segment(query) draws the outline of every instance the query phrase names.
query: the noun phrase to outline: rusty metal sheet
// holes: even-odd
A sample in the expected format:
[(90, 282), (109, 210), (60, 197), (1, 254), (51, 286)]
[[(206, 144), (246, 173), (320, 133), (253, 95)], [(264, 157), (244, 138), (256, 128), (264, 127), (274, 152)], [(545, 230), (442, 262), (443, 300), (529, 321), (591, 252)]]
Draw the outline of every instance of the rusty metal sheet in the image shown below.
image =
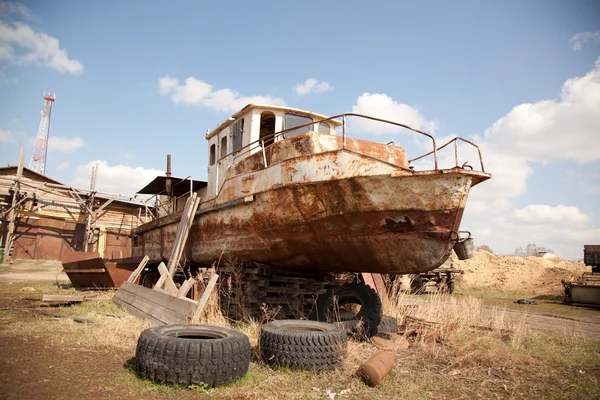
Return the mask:
[(61, 255), (63, 240), (62, 232), (64, 227), (65, 222), (64, 219), (46, 218), (40, 218), (38, 224), (38, 228), (34, 258), (37, 259), (46, 259), (59, 260)]
[(106, 259), (119, 259), (131, 256), (131, 239), (129, 236), (129, 230), (106, 230), (106, 241), (105, 250), (104, 254)]
[(107, 270), (103, 261), (97, 252), (66, 252), (63, 256), (61, 260), (64, 270), (74, 287), (78, 289), (98, 289), (111, 288), (115, 287), (113, 280)]
[(18, 218), (15, 228), (16, 232), (12, 257), (15, 259), (34, 259), (35, 247), (38, 225), (38, 220), (30, 218)]

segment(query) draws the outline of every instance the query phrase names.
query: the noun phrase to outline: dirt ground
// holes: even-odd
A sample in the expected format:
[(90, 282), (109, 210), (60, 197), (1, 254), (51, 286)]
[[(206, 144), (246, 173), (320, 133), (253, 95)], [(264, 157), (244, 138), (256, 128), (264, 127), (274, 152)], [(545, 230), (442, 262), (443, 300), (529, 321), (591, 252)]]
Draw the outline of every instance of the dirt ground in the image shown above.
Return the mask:
[[(465, 291), (445, 298), (454, 304), (483, 302), (482, 320), (501, 312), (506, 324), (515, 326), (514, 337), (509, 340), (491, 331), (462, 331), (432, 342), (422, 340), (411, 342), (410, 349), (394, 352), (396, 367), (377, 388), (368, 388), (352, 375), (357, 366), (379, 350), (368, 343), (352, 343), (347, 361), (341, 371), (320, 374), (268, 368), (259, 360), (253, 359), (247, 377), (229, 387), (209, 390), (176, 388), (155, 384), (138, 378), (133, 370), (136, 339), (144, 325), (109, 303), (76, 305), (69, 307), (49, 307), (40, 302), (43, 293), (73, 293), (74, 289), (63, 289), (68, 280), (60, 271), (60, 264), (35, 262), (0, 266), (0, 365), (0, 397), (8, 399), (193, 399), (202, 398), (235, 399), (332, 399), (326, 392), (341, 393), (336, 399), (443, 398), (533, 398), (600, 398), (600, 310), (582, 309), (559, 304), (552, 292), (535, 296), (548, 296), (551, 300), (540, 299), (537, 306), (514, 305), (509, 291), (491, 297), (489, 291), (475, 300)], [(243, 327), (256, 351), (256, 327)], [(406, 296), (416, 302), (439, 301), (433, 296)], [(81, 324), (68, 319), (69, 315), (80, 315), (93, 321)], [(523, 335), (519, 326), (541, 330)]]

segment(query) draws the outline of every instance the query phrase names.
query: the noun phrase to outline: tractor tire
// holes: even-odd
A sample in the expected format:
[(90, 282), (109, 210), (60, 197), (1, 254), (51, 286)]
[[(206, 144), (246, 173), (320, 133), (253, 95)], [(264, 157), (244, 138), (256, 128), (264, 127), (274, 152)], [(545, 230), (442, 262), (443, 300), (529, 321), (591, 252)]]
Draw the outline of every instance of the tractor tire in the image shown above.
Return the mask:
[(274, 366), (284, 366), (295, 369), (302, 369), (316, 371), (334, 370), (342, 361), (346, 354), (347, 348), (347, 334), (342, 328), (335, 325), (321, 322), (304, 320), (276, 320), (261, 326), (259, 342), (261, 356), (265, 363)]
[(377, 326), (375, 334), (382, 333), (397, 333), (398, 331), (398, 323), (396, 318), (389, 316), (383, 316), (381, 321), (379, 325)]
[(361, 321), (364, 333), (367, 337), (371, 336), (381, 321), (382, 315), (382, 305), (380, 297), (372, 288), (364, 284), (346, 284), (332, 288), (326, 294), (318, 296), (315, 308), (310, 319), (323, 322), (335, 323), (341, 321), (339, 307), (348, 304), (360, 304), (360, 311), (354, 315), (354, 319)]
[[(342, 312), (340, 316), (341, 321), (335, 323), (344, 329), (350, 337), (367, 339), (371, 336), (366, 336), (361, 330), (360, 321), (356, 319), (354, 313)], [(384, 315), (381, 320), (380, 324), (376, 328), (371, 337), (379, 333), (398, 333), (398, 326), (397, 319), (393, 317)]]
[(411, 290), (411, 294), (422, 294), (426, 292), (427, 284), (427, 280), (419, 276), (416, 276), (412, 279), (410, 287)]
[(452, 294), (453, 293), (455, 288), (455, 284), (454, 281), (450, 281), (445, 285), (447, 285), (446, 290), (448, 294)]
[(217, 387), (231, 382), (244, 376), (248, 370), (251, 352), (249, 340), (245, 334), (234, 330), (215, 326), (201, 325), (165, 325), (144, 330), (139, 337), (136, 350), (136, 368), (139, 375), (155, 382), (183, 386), (202, 385), (206, 388)]

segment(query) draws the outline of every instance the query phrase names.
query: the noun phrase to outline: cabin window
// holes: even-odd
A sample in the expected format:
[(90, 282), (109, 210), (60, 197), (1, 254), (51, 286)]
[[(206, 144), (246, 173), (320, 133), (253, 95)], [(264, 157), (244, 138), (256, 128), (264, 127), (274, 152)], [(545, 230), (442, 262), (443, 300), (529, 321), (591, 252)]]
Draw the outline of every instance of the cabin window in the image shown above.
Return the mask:
[(329, 134), (331, 133), (329, 124), (325, 122), (321, 122), (320, 124), (319, 122), (318, 132), (321, 133)]
[[(285, 129), (294, 128), (292, 127), (303, 125), (312, 122), (313, 120), (312, 118), (305, 116), (296, 114), (286, 113), (284, 121)], [(286, 133), (285, 132), (285, 136), (289, 138), (290, 137), (310, 131), (311, 126), (309, 125), (304, 127), (293, 130)]]
[(275, 125), (275, 114), (271, 112), (261, 112), (260, 126), (260, 130), (259, 137), (261, 140), (266, 137), (265, 146), (271, 145), (274, 141)]
[(215, 144), (213, 144), (210, 146), (209, 159), (209, 163), (211, 166), (215, 164), (216, 154), (216, 148)]
[(223, 136), (221, 140), (220, 154), (220, 158), (222, 158), (226, 156), (227, 154), (227, 136)]
[(233, 124), (232, 129), (232, 151), (234, 152), (238, 150), (242, 147), (243, 140), (244, 122), (244, 118), (241, 118)]

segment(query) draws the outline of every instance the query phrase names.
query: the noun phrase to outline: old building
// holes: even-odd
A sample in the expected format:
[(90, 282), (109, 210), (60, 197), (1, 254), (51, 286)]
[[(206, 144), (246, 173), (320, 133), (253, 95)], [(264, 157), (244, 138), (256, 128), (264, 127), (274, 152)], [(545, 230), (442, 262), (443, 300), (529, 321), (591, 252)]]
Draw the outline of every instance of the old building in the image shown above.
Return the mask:
[(0, 233), (0, 248), (4, 248), (4, 258), (21, 259), (60, 259), (65, 252), (78, 251), (96, 251), (104, 258), (114, 258), (129, 257), (131, 253), (131, 240), (130, 233), (133, 228), (152, 219), (152, 211), (143, 202), (136, 199), (100, 193), (93, 190), (75, 189), (25, 167), (20, 173), (18, 166), (0, 167), (0, 215), (2, 222)]

